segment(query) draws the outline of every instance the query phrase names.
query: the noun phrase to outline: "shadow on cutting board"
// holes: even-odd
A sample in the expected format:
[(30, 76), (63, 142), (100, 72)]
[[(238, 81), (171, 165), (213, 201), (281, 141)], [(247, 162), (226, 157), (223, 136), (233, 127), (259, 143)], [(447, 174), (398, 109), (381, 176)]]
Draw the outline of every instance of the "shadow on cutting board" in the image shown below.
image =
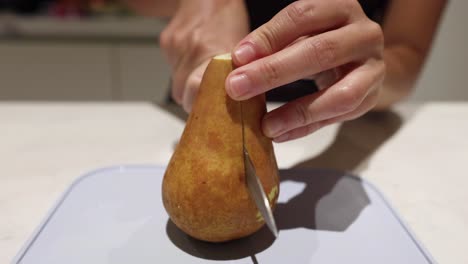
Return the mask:
[[(357, 219), (361, 211), (369, 204), (369, 200), (358, 178), (348, 176), (339, 171), (322, 170), (292, 169), (292, 170), (280, 170), (281, 185), (293, 182), (299, 183), (296, 187), (288, 186), (286, 195), (276, 204), (275, 217), (280, 233), (284, 230), (300, 228), (305, 228), (313, 230), (324, 230), (338, 232), (342, 232)], [(267, 249), (274, 243), (275, 239), (266, 226), (251, 236), (233, 241), (222, 243), (208, 243), (191, 238), (175, 226), (172, 221), (168, 220), (166, 230), (168, 236), (174, 245), (185, 252), (196, 257), (213, 260), (231, 260), (251, 257), (253, 263), (259, 263), (254, 256)]]
[[(359, 216), (362, 211), (370, 202), (359, 178), (351, 176), (347, 171), (355, 170), (379, 147), (398, 130), (401, 125), (401, 118), (393, 112), (383, 112), (381, 113), (370, 113), (359, 119), (342, 124), (334, 141), (328, 149), (316, 157), (298, 164), (296, 168), (280, 171), (281, 187), (282, 193), (275, 209), (275, 217), (280, 233), (289, 230), (300, 228), (337, 232), (344, 232)], [(259, 263), (255, 255), (269, 248), (276, 241), (266, 226), (251, 236), (241, 239), (224, 243), (208, 243), (191, 238), (176, 227), (169, 219), (166, 227), (167, 235), (176, 247), (193, 256), (205, 259), (216, 260), (232, 260), (250, 257), (253, 263)], [(310, 250), (304, 254), (312, 255), (315, 247), (311, 246)]]
[(308, 160), (305, 160), (295, 165), (294, 168), (326, 168), (344, 171), (349, 171), (358, 172), (362, 171), (365, 167), (369, 157), (381, 146), (398, 131), (402, 124), (402, 119), (398, 114), (388, 111), (383, 112), (370, 112), (359, 118), (354, 120), (345, 122), (341, 124), (334, 140), (330, 146), (323, 152), (319, 155)]

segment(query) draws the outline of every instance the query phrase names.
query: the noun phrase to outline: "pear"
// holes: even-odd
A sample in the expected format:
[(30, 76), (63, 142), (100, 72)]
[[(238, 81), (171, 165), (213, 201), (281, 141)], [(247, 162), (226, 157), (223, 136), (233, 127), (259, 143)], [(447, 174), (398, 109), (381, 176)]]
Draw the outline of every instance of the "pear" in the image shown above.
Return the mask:
[(264, 221), (247, 189), (243, 153), (244, 142), (266, 194), (273, 210), (279, 193), (279, 181), (277, 165), (271, 140), (261, 132), (261, 121), (266, 111), (265, 96), (260, 95), (245, 101), (234, 101), (225, 93), (225, 79), (233, 69), (233, 64), (229, 54), (215, 56), (209, 64), (202, 79), (200, 89), (180, 140), (165, 172), (162, 188), (163, 201), (165, 208), (174, 224), (187, 234), (200, 240), (215, 242), (227, 241), (247, 236), (257, 231), (264, 225)]

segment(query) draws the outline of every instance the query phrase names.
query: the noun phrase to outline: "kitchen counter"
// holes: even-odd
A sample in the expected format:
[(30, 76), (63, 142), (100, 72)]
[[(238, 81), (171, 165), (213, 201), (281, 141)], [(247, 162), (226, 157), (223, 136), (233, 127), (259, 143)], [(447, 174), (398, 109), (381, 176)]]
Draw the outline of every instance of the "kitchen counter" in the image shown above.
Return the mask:
[[(443, 102), (432, 102), (423, 104), (402, 104), (390, 112), (368, 114), (357, 120), (329, 126), (303, 139), (274, 145), (279, 167), (329, 168), (350, 171), (376, 185), (400, 214), (409, 227), (437, 261), (441, 263), (468, 263), (468, 256), (465, 251), (468, 243), (468, 174), (465, 167), (468, 162), (468, 103)], [(96, 168), (124, 164), (167, 164), (184, 126), (184, 121), (161, 107), (146, 103), (7, 103), (0, 103), (0, 158), (2, 167), (0, 173), (0, 263), (8, 263), (23, 245), (58, 198), (77, 177)]]

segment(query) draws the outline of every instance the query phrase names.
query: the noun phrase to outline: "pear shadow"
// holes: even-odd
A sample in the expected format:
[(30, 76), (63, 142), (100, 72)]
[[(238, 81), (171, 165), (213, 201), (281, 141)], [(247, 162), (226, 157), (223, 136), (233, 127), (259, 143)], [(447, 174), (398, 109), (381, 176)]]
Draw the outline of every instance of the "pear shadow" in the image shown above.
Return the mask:
[[(362, 186), (360, 179), (339, 171), (328, 170), (304, 169), (280, 170), (281, 184), (288, 182), (297, 182), (305, 185), (304, 189), (297, 194), (290, 188), (284, 188), (285, 196), (289, 199), (285, 202), (278, 202), (274, 213), (278, 228), (280, 232), (279, 239), (281, 238), (281, 233), (292, 229), (303, 228), (310, 230), (322, 230), (338, 232), (343, 232), (355, 221), (361, 212), (369, 203), (369, 199)], [(223, 243), (212, 243), (200, 241), (190, 237), (173, 224), (169, 219), (166, 226), (166, 233), (173, 244), (183, 251), (195, 257), (212, 260), (236, 260), (250, 257), (253, 263), (259, 263), (255, 255), (268, 249), (276, 240), (267, 227), (263, 227), (257, 232), (248, 237)], [(314, 250), (310, 250), (302, 254), (313, 254)]]
[[(289, 181), (302, 183), (306, 185), (302, 192), (285, 203), (278, 203), (275, 213), (275, 217), (281, 230), (292, 229), (300, 227), (318, 230), (339, 231), (343, 232), (356, 220), (360, 213), (370, 202), (359, 178), (350, 174), (351, 170), (356, 174), (364, 169), (371, 155), (399, 130), (402, 123), (402, 118), (394, 112), (388, 111), (370, 112), (357, 119), (342, 123), (333, 142), (326, 150), (316, 157), (296, 164), (293, 169), (282, 171), (281, 176), (281, 182)], [(316, 210), (310, 210), (312, 205)], [(322, 205), (316, 204), (322, 201)], [(330, 196), (327, 201), (326, 196)]]
[(254, 259), (255, 254), (263, 251), (272, 245), (275, 239), (266, 226), (262, 227), (260, 230), (248, 237), (221, 243), (212, 243), (198, 240), (191, 237), (182, 231), (169, 219), (168, 219), (166, 227), (166, 233), (173, 244), (183, 251), (193, 256), (204, 259), (215, 260), (234, 260), (249, 257)]
[[(343, 123), (338, 132), (335, 140), (327, 150), (312, 159), (300, 163), (294, 168), (280, 171), (280, 198), (276, 206), (274, 213), (278, 228), (280, 232), (278, 240), (284, 232), (314, 232), (318, 231), (345, 232), (356, 221), (363, 210), (371, 203), (360, 178), (353, 176), (348, 172), (356, 169), (377, 149), (398, 130), (402, 122), (399, 116), (391, 112), (370, 113), (356, 120)], [(166, 227), (166, 233), (173, 244), (183, 251), (195, 257), (212, 260), (232, 260), (250, 258), (253, 263), (260, 263), (255, 256), (266, 250), (274, 244), (276, 240), (266, 226), (251, 236), (233, 241), (222, 243), (210, 243), (197, 240), (190, 237), (168, 220)], [(312, 247), (306, 251), (296, 252), (306, 259), (318, 249)]]
[(341, 171), (322, 169), (301, 169), (300, 168), (281, 171), (281, 183), (291, 182), (302, 185), (303, 189), (300, 193), (296, 193), (290, 188), (283, 188), (283, 192), (282, 197), (290, 198), (285, 201), (278, 202), (275, 211), (275, 218), (279, 229), (285, 231), (299, 228), (303, 228), (311, 230), (317, 230), (339, 232), (344, 232), (358, 217), (364, 208), (371, 203), (364, 189), (363, 184), (359, 178)]

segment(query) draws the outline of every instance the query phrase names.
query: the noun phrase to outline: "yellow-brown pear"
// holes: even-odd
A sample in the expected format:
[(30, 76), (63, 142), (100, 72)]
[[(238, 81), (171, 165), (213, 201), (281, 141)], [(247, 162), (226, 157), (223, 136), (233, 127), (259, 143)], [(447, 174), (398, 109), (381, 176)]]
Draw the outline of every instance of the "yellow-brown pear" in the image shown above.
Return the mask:
[(214, 57), (208, 66), (203, 77), (198, 94), (179, 143), (171, 159), (164, 176), (162, 190), (164, 206), (175, 225), (192, 237), (205, 241), (216, 242), (226, 241), (250, 235), (262, 227), (265, 223), (247, 189), (243, 155), (243, 141), (246, 146), (272, 208), (275, 206), (279, 192), (279, 184), (278, 171), (271, 140), (263, 135), (261, 128), (261, 120), (266, 111), (265, 98), (263, 94), (242, 102), (232, 100), (225, 92), (225, 79), (234, 68), (229, 54)]

